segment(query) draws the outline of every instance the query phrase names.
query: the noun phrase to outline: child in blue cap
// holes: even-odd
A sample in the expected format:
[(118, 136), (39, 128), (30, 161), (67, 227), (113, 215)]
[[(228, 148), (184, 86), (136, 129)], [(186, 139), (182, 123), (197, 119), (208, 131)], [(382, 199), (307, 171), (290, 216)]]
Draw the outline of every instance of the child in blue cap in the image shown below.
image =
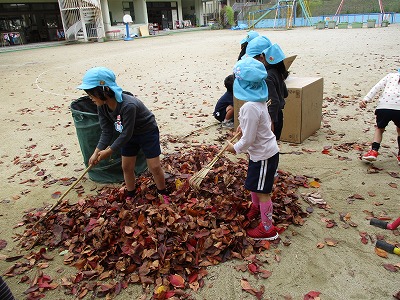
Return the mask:
[(213, 115), (221, 123), (222, 127), (233, 128), (234, 124), (233, 119), (234, 114), (233, 99), (233, 89), (234, 75), (232, 74), (228, 76), (224, 79), (224, 84), (226, 91), (217, 102), (214, 110)]
[(258, 60), (264, 64), (265, 62), (263, 51), (272, 45), (271, 41), (265, 36), (257, 36), (248, 43), (246, 50), (246, 56), (254, 58)]
[(239, 60), (245, 55), (247, 46), (250, 41), (256, 37), (260, 36), (259, 35), (259, 33), (253, 30), (252, 30), (248, 32), (245, 38), (242, 39), (240, 43), (241, 45), (241, 49), (240, 53), (238, 57), (238, 61)]
[(375, 161), (379, 153), (380, 144), (382, 140), (385, 129), (391, 120), (396, 125), (398, 146), (397, 161), (400, 166), (400, 68), (397, 72), (389, 73), (383, 78), (373, 87), (359, 104), (360, 108), (365, 108), (368, 102), (372, 100), (378, 93), (382, 93), (375, 111), (376, 119), (376, 123), (374, 136), (372, 145), (370, 150), (362, 156), (362, 160), (370, 162)]
[[(104, 67), (95, 67), (87, 71), (83, 78), (83, 82), (77, 88), (85, 91), (91, 99), (97, 106), (100, 125), (102, 132), (97, 146), (89, 160), (89, 165), (95, 165), (100, 161), (105, 159), (111, 156), (113, 152), (120, 151), (122, 159), (122, 167), (126, 189), (127, 200), (135, 195), (136, 181), (134, 170), (138, 153), (141, 148), (145, 156), (148, 168), (153, 176), (156, 185), (159, 198), (168, 204), (169, 200), (167, 194), (164, 173), (160, 163), (160, 158), (161, 150), (159, 138), (159, 130), (153, 113), (136, 97), (123, 93), (121, 88), (116, 84), (116, 76), (112, 71)], [(115, 141), (110, 145), (115, 131), (119, 134)]]
[(234, 68), (235, 79), (234, 84), (233, 91), (236, 98), (245, 102), (239, 111), (239, 125), (237, 132), (242, 132), (242, 136), (236, 144), (229, 143), (227, 150), (235, 154), (247, 152), (249, 155), (249, 160), (247, 176), (245, 183), (245, 188), (251, 192), (252, 204), (249, 211), (246, 216), (250, 220), (254, 219), (257, 215), (261, 214), (261, 221), (257, 227), (247, 230), (247, 235), (257, 240), (275, 240), (280, 236), (273, 224), (272, 216), (273, 214), (273, 206), (271, 198), (271, 194), (274, 182), (274, 176), (278, 166), (279, 160), (279, 150), (275, 136), (271, 129), (271, 119), (268, 112), (267, 102), (268, 98), (268, 91), (266, 83), (267, 72), (264, 65), (260, 62), (250, 57), (246, 57), (237, 62)]
[(288, 96), (288, 92), (285, 81), (289, 74), (289, 73), (286, 69), (284, 62), (285, 56), (279, 45), (274, 44), (263, 51), (265, 65), (268, 75), (266, 81), (268, 88), (269, 98), (271, 102), (268, 108), (272, 121), (272, 130), (279, 141), (283, 127), (283, 111), (285, 104), (285, 100)]

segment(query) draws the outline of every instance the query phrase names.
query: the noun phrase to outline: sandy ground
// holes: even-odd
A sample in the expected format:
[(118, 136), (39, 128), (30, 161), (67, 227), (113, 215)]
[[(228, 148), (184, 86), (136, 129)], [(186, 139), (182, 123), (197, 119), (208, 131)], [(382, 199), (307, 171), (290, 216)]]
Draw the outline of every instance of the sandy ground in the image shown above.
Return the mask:
[[(296, 54), (297, 58), (291, 68), (291, 75), (309, 77), (319, 76), (324, 78), (323, 122), (319, 131), (300, 145), (280, 143), (282, 155), (279, 168), (297, 175), (306, 175), (320, 180), (318, 191), (332, 209), (326, 210), (315, 207), (303, 226), (291, 226), (282, 234), (282, 240), (290, 241), (262, 254), (268, 263), (265, 267), (273, 273), (268, 279), (257, 279), (251, 275), (234, 270), (234, 266), (241, 263), (234, 261), (210, 268), (205, 287), (192, 295), (197, 299), (255, 299), (252, 295), (241, 290), (240, 280), (243, 276), (256, 288), (265, 285), (264, 299), (302, 299), (309, 291), (320, 291), (320, 299), (393, 299), (392, 295), (400, 291), (399, 272), (390, 272), (384, 268), (384, 264), (399, 265), (399, 257), (390, 253), (387, 258), (379, 257), (374, 251), (375, 235), (383, 235), (388, 241), (400, 242), (399, 232), (380, 229), (369, 225), (368, 217), (372, 212), (375, 216), (386, 215), (394, 219), (399, 218), (399, 167), (393, 154), (397, 151), (395, 128), (392, 123), (385, 134), (381, 154), (371, 173), (371, 166), (360, 161), (361, 149), (367, 149), (373, 135), (374, 103), (365, 110), (358, 109), (358, 101), (384, 75), (400, 67), (399, 25), (392, 25), (386, 28), (317, 30), (312, 28), (299, 28), (287, 31), (257, 30), (281, 46), (287, 56)], [(194, 130), (216, 123), (211, 114), (215, 103), (224, 91), (223, 80), (231, 72), (239, 51), (239, 41), (245, 36), (246, 32), (226, 30), (212, 31), (206, 30), (125, 41), (71, 45), (6, 53), (0, 53), (0, 90), (2, 99), (0, 139), (2, 143), (0, 155), (0, 239), (6, 240), (8, 244), (0, 253), (0, 274), (12, 264), (3, 259), (21, 252), (13, 240), (14, 234), (22, 230), (13, 228), (21, 219), (25, 209), (39, 207), (55, 201), (51, 196), (56, 191), (64, 192), (67, 188), (62, 186), (53, 186), (45, 190), (37, 180), (38, 169), (34, 168), (21, 173), (21, 164), (14, 164), (16, 157), (26, 160), (35, 155), (41, 161), (38, 167), (54, 178), (79, 176), (84, 168), (72, 117), (69, 108), (70, 102), (84, 94), (75, 89), (87, 69), (96, 66), (106, 66), (115, 71), (119, 85), (137, 95), (155, 113), (162, 134), (183, 137)], [(187, 140), (194, 146), (201, 142), (217, 144), (216, 139), (226, 131), (212, 126)], [(18, 282), (19, 278), (5, 278), (18, 300), (23, 298), (28, 285)], [(131, 286), (120, 295), (120, 299), (138, 299), (142, 294), (141, 286)], [(67, 273), (69, 268), (53, 262), (45, 273), (58, 277), (56, 270), (63, 267)], [(60, 290), (47, 293), (45, 299), (70, 299)], [(86, 192), (100, 186), (86, 179), (83, 183)], [(177, 152), (177, 145), (168, 143), (164, 152)], [(349, 226), (340, 219), (341, 213), (358, 226)], [(338, 224), (331, 229), (326, 226), (327, 218)], [(326, 238), (337, 240), (336, 246), (327, 246)], [(362, 243), (361, 236), (368, 234), (368, 244)], [(304, 209), (309, 205), (301, 199)], [(326, 245), (319, 250), (318, 243)], [(311, 192), (306, 189), (298, 192)]]

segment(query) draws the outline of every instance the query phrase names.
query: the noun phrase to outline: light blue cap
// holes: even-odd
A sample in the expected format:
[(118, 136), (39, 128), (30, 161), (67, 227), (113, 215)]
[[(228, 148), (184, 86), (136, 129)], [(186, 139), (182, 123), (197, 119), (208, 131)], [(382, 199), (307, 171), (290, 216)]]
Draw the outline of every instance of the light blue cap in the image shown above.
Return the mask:
[(267, 101), (268, 97), (268, 89), (265, 80), (267, 76), (267, 72), (263, 63), (253, 58), (249, 57), (245, 57), (238, 61), (235, 65), (233, 71), (235, 75), (235, 79), (233, 87), (233, 92), (235, 97), (240, 100), (245, 101), (256, 102), (260, 102)]
[(285, 59), (285, 56), (282, 50), (278, 44), (274, 44), (272, 45), (263, 51), (267, 63), (270, 64), (276, 64), (280, 62), (284, 59)]
[(271, 41), (266, 37), (264, 36), (258, 36), (250, 41), (247, 46), (246, 51), (246, 55), (250, 57), (254, 57), (261, 54), (264, 50), (272, 45)]
[(103, 67), (95, 67), (88, 70), (84, 76), (82, 82), (83, 83), (76, 88), (79, 89), (85, 90), (94, 88), (98, 86), (108, 87), (114, 91), (116, 100), (118, 102), (122, 102), (122, 89), (116, 83), (116, 77), (113, 71), (107, 68)]
[(255, 37), (259, 36), (259, 33), (255, 31), (252, 30), (248, 32), (246, 37), (245, 38), (241, 40), (240, 44), (242, 44), (246, 42), (248, 42), (255, 38)]

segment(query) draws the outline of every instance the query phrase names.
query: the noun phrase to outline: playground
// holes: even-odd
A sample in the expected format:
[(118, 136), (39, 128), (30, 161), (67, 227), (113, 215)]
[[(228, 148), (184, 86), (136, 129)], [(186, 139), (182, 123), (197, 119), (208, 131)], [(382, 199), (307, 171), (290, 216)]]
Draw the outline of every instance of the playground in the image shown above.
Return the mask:
[[(257, 299), (249, 290), (243, 279), (255, 290), (260, 291), (264, 287), (263, 299), (273, 300), (294, 299), (315, 299), (317, 294), (321, 300), (361, 300), (390, 299), (400, 292), (398, 247), (383, 254), (374, 249), (378, 236), (391, 243), (400, 243), (399, 231), (371, 225), (370, 220), (373, 216), (391, 224), (400, 216), (400, 170), (395, 157), (397, 150), (395, 125), (389, 124), (383, 139), (381, 154), (373, 165), (363, 163), (359, 157), (369, 147), (373, 134), (375, 103), (370, 103), (365, 110), (359, 109), (358, 102), (387, 72), (395, 72), (400, 66), (398, 38), (399, 24), (392, 24), (387, 28), (339, 30), (319, 30), (309, 27), (283, 31), (279, 30), (257, 29), (259, 33), (279, 44), (287, 56), (298, 55), (290, 68), (291, 76), (306, 77), (322, 77), (324, 81), (322, 128), (301, 144), (280, 143), (280, 170), (306, 178), (312, 184), (298, 190), (298, 202), (308, 214), (302, 225), (290, 225), (281, 235), (280, 243), (254, 254), (270, 276), (263, 278), (249, 271), (247, 260), (231, 260), (208, 267), (202, 288), (193, 286), (187, 290), (195, 300), (209, 299), (228, 300)], [(79, 177), (85, 169), (70, 109), (71, 102), (84, 94), (76, 88), (88, 68), (103, 65), (115, 71), (120, 86), (138, 96), (155, 114), (165, 155), (186, 151), (203, 146), (222, 148), (228, 129), (218, 127), (212, 115), (215, 103), (224, 92), (223, 79), (231, 73), (240, 49), (239, 43), (247, 32), (240, 30), (203, 30), (124, 41), (66, 45), (4, 53), (0, 53), (0, 78), (2, 82), (1, 139), (3, 144), (0, 156), (2, 188), (0, 192), (0, 272), (17, 299), (24, 299), (31, 283), (41, 271), (59, 286), (45, 293), (44, 300), (73, 299), (77, 297), (64, 294), (63, 279), (77, 272), (76, 266), (66, 265), (60, 249), (49, 252), (49, 259), (24, 274), (4, 277), (4, 272), (23, 259), (17, 256), (27, 254), (18, 245), (16, 234), (23, 232), (22, 217), (28, 210), (56, 203), (58, 196), (68, 189), (68, 182)], [(84, 177), (79, 188), (68, 193), (68, 200), (75, 204), (82, 197), (95, 193), (103, 186)], [(150, 299), (153, 290), (133, 283), (122, 289), (116, 299)], [(309, 193), (317, 193), (326, 205), (311, 204)], [(104, 278), (104, 282), (115, 282), (119, 278)]]
[(246, 27), (251, 29), (258, 28), (290, 29), (301, 26), (314, 26), (319, 22), (323, 21), (327, 22), (330, 21), (335, 22), (335, 26), (343, 22), (357, 22), (366, 23), (368, 20), (375, 19), (377, 26), (384, 26), (385, 22), (396, 23), (400, 21), (400, 14), (393, 12), (385, 12), (383, 0), (375, 0), (379, 8), (379, 12), (364, 13), (344, 13), (344, 7), (348, 7), (349, 4), (352, 4), (352, 0), (341, 0), (334, 14), (312, 15), (310, 7), (311, 4), (309, 0), (278, 0), (276, 4), (264, 6), (254, 2), (239, 3), (235, 3), (234, 7), (238, 12), (237, 16), (238, 26)]

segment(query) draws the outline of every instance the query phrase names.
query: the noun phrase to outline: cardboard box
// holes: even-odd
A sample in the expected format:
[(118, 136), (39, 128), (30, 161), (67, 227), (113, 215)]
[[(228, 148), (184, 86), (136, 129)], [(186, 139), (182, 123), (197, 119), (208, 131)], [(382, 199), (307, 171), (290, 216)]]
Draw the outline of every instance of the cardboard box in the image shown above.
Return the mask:
[[(285, 99), (286, 101), (285, 107), (283, 111), (284, 115), (284, 124), (280, 140), (282, 141), (296, 143), (301, 143), (319, 129), (321, 124), (322, 116), (323, 84), (323, 78), (319, 77), (296, 77), (290, 76), (285, 80), (289, 96)], [(240, 107), (246, 102), (236, 99), (234, 96), (234, 128), (236, 129), (239, 124), (238, 118)], [(288, 71), (296, 57), (296, 55), (285, 58), (284, 63)]]
[(323, 78), (319, 77), (295, 77), (289, 76), (285, 81), (287, 86), (289, 95), (286, 99), (286, 104), (283, 111), (284, 117), (284, 124), (280, 140), (283, 141), (295, 143), (301, 143), (306, 139), (317, 131), (321, 127), (322, 113), (323, 89)]
[[(234, 102), (234, 126), (235, 130), (239, 125), (238, 116), (240, 108), (245, 102), (237, 99), (234, 97), (233, 96)], [(297, 55), (293, 55), (293, 56), (286, 57), (284, 60), (284, 63), (287, 70), (289, 70), (290, 67), (295, 59), (296, 59)]]

